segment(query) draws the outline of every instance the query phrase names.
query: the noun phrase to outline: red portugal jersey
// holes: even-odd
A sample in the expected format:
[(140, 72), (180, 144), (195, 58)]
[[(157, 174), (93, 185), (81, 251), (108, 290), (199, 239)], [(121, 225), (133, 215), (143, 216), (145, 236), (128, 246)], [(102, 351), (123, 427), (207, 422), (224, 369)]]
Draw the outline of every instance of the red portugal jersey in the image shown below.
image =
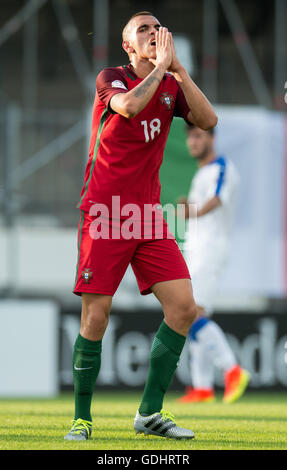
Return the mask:
[(143, 110), (133, 118), (129, 119), (113, 112), (109, 105), (110, 100), (114, 94), (127, 92), (139, 84), (143, 79), (137, 77), (130, 66), (121, 66), (113, 68), (106, 68), (98, 76), (96, 82), (96, 93), (93, 110), (91, 137), (88, 161), (85, 174), (85, 181), (77, 207), (87, 212), (94, 203), (104, 204), (111, 209), (113, 196), (120, 196), (120, 207), (129, 204), (136, 204), (141, 208), (146, 204), (160, 204), (160, 187), (159, 172), (171, 123), (174, 116), (180, 116), (186, 119), (189, 109), (182, 91), (172, 74), (166, 73), (153, 97)]

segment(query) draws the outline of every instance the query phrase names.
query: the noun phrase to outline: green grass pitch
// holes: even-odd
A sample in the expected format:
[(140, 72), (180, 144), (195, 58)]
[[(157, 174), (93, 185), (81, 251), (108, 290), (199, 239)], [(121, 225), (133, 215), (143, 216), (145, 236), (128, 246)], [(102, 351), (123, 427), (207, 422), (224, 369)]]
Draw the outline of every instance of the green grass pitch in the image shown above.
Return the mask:
[(222, 394), (218, 393), (217, 402), (208, 404), (181, 404), (176, 401), (180, 394), (173, 392), (168, 393), (163, 407), (175, 415), (176, 423), (180, 426), (191, 428), (195, 434), (195, 440), (179, 441), (150, 436), (136, 435), (133, 429), (133, 419), (140, 400), (141, 394), (133, 392), (96, 392), (93, 401), (93, 433), (90, 441), (80, 442), (72, 442), (64, 441), (63, 437), (70, 429), (74, 406), (72, 394), (64, 394), (54, 399), (0, 399), (0, 450), (133, 450), (246, 450), (287, 450), (287, 416), (286, 393), (260, 393), (248, 392), (237, 402), (231, 405), (222, 404)]

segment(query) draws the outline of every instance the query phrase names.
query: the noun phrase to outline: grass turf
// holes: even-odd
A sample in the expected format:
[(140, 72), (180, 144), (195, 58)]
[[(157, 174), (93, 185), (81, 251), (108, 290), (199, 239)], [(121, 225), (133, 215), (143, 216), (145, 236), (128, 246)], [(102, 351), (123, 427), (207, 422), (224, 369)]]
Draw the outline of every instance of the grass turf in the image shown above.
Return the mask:
[(93, 420), (94, 424), (92, 438), (84, 442), (68, 442), (62, 438), (70, 430), (74, 407), (72, 394), (64, 394), (54, 399), (0, 399), (0, 450), (158, 450), (280, 450), (287, 449), (287, 418), (286, 393), (247, 393), (237, 402), (231, 405), (223, 404), (221, 400), (222, 395), (218, 393), (217, 402), (205, 404), (181, 404), (176, 401), (179, 395), (173, 392), (168, 393), (163, 407), (175, 414), (177, 425), (193, 429), (196, 439), (179, 441), (152, 436), (135, 435), (133, 428), (133, 419), (140, 400), (140, 394), (133, 392), (95, 392), (93, 404)]

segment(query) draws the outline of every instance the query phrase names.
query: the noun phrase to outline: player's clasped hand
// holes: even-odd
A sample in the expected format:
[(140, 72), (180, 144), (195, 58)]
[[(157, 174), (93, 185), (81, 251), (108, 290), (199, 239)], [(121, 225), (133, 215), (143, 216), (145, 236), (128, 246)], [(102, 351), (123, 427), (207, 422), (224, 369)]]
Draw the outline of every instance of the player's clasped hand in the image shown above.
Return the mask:
[(156, 49), (156, 59), (148, 59), (156, 66), (162, 66), (166, 71), (170, 67), (172, 60), (171, 34), (166, 27), (160, 27), (158, 31), (155, 33)]

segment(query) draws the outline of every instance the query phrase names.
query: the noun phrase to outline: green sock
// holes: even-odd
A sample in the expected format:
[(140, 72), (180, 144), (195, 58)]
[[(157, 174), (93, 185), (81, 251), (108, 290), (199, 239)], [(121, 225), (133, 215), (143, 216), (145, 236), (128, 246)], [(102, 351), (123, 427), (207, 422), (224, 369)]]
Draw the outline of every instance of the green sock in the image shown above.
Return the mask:
[(165, 393), (167, 390), (174, 375), (186, 338), (173, 330), (164, 322), (162, 322), (153, 342), (151, 350), (149, 371), (141, 403), (139, 409), (140, 414), (150, 415), (161, 410)]
[(75, 420), (81, 418), (85, 420), (92, 421), (91, 414), (91, 403), (96, 381), (100, 368), (101, 360), (102, 340), (96, 341), (92, 341), (85, 338), (79, 334), (74, 345), (73, 362), (74, 391), (75, 397)]

